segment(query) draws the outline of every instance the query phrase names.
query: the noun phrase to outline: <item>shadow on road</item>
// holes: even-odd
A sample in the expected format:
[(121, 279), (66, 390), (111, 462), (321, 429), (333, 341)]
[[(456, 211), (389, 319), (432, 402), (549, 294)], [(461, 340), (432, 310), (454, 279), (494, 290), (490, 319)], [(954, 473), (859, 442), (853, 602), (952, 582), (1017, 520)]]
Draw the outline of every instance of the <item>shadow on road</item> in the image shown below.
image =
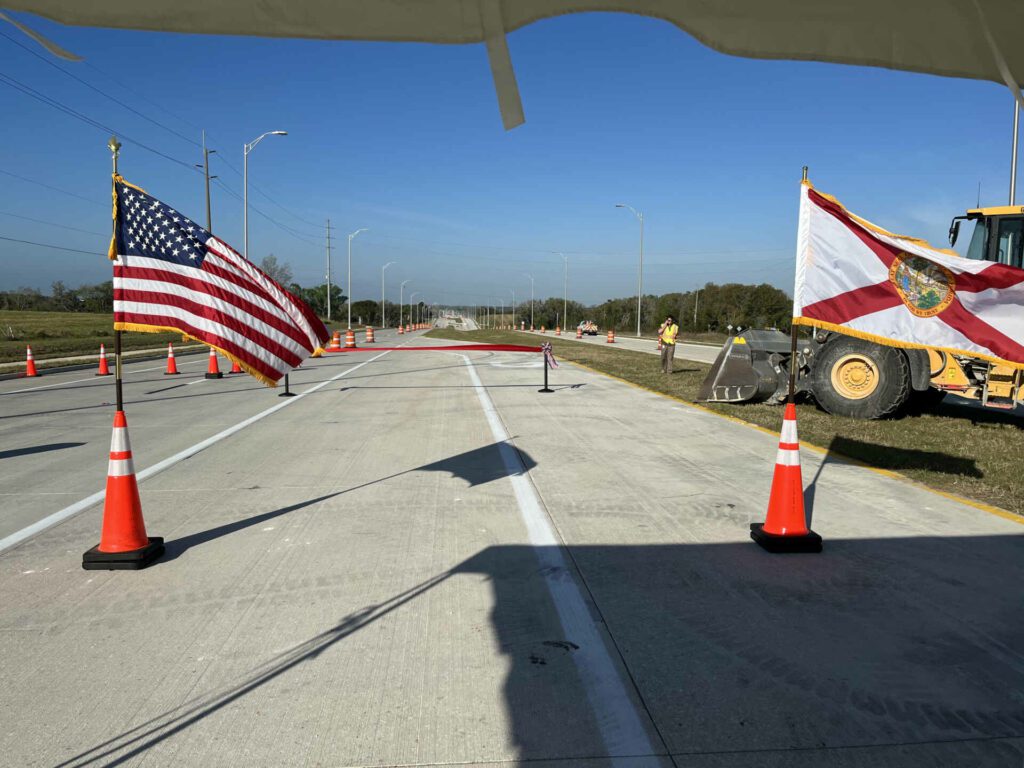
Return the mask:
[[(628, 692), (640, 691), (635, 708), (650, 727), (651, 761), (628, 765), (652, 765), (656, 755), (672, 754), (675, 764), (737, 768), (741, 766), (901, 768), (920, 765), (986, 767), (1020, 765), (1024, 750), (1024, 620), (1017, 587), (1024, 576), (1024, 536), (828, 539), (821, 555), (771, 556), (751, 543), (569, 546), (569, 569), (541, 568), (553, 559), (544, 547), (495, 545), (397, 594), (344, 616), (328, 629), (254, 666), (246, 674), (103, 741), (57, 766), (122, 765), (299, 667), (349, 652), (338, 643), (433, 589), (452, 589), (446, 599), (460, 605), (453, 577), (482, 576), (493, 594), (489, 631), (458, 638), (469, 647), (497, 648), (503, 657), (505, 715), (518, 762), (577, 759), (596, 766), (614, 750), (620, 722), (595, 720), (583, 680), (600, 672), (585, 660), (592, 655), (580, 637), (567, 636), (554, 598), (571, 581), (593, 602), (589, 615)], [(466, 698), (450, 705), (452, 717), (465, 716), (489, 696), (474, 690), (472, 670), (450, 667)], [(396, 693), (389, 691), (338, 690), (351, 707)], [(288, 682), (266, 697), (325, 695)], [(327, 670), (370, 662), (353, 656), (333, 659), (324, 670), (326, 680), (338, 679)], [(451, 760), (474, 762), (482, 756), (455, 748)], [(468, 632), (471, 624), (443, 618), (451, 632)], [(392, 756), (383, 743), (373, 754), (384, 763)], [(413, 611), (392, 617), (418, 627)], [(351, 755), (329, 755), (329, 763), (346, 764)], [(302, 741), (317, 735), (295, 733), (297, 755)], [(424, 685), (415, 669), (416, 679), (392, 684)], [(298, 698), (287, 719), (304, 709)], [(393, 629), (379, 631), (385, 647)], [(225, 737), (222, 725), (207, 731)]]
[(64, 442), (60, 443), (45, 444), (17, 449), (12, 449), (0, 451), (0, 460), (21, 456), (53, 451), (82, 446), (87, 443), (81, 442)]

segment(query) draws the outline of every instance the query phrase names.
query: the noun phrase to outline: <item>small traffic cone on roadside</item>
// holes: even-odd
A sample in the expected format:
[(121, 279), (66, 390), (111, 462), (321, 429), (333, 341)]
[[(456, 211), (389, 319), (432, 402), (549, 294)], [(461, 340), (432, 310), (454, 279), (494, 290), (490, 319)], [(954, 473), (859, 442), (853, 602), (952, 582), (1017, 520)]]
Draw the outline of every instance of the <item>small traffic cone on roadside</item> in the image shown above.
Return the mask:
[(96, 376), (107, 376), (112, 375), (109, 369), (105, 351), (105, 345), (101, 343), (100, 351), (99, 366)]
[(582, 333), (582, 329), (579, 327), (577, 327), (576, 332), (576, 339), (582, 339), (583, 334)]
[(238, 362), (233, 360), (232, 363), (232, 367), (229, 373), (232, 374), (239, 374), (244, 373), (240, 366)]
[(211, 346), (209, 358), (208, 369), (205, 375), (205, 379), (218, 379), (223, 378), (223, 374), (220, 371), (216, 352)]
[(609, 329), (607, 333), (606, 343), (615, 343), (615, 333), (613, 329)]
[(558, 326), (556, 326), (555, 334), (556, 336), (560, 336), (561, 334), (561, 328), (559, 324)]
[(406, 333), (408, 333), (412, 332), (412, 328), (411, 324), (406, 324)]
[(347, 329), (345, 336), (345, 348), (347, 349), (356, 348), (357, 344), (356, 343), (355, 332), (351, 329)]
[(119, 410), (115, 414), (108, 470), (100, 544), (83, 553), (82, 568), (88, 570), (136, 570), (146, 567), (164, 553), (163, 538), (147, 537), (124, 412)]
[(546, 332), (546, 328), (543, 324), (540, 329), (540, 333), (542, 333), (542, 334)]
[(657, 342), (657, 349), (659, 352), (662, 351), (662, 341), (660, 335)]
[(177, 369), (172, 342), (171, 344), (169, 341), (168, 348), (167, 368), (164, 375), (179, 375), (180, 372)]
[(375, 343), (374, 328), (368, 325), (365, 330), (365, 343)]
[(405, 333), (404, 328), (401, 324), (398, 327), (398, 334), (403, 334)]
[(777, 456), (765, 523), (754, 523), (750, 525), (751, 538), (769, 552), (798, 552), (817, 553), (822, 551), (822, 538), (807, 527), (804, 502), (795, 406), (792, 402), (786, 404), (782, 431)]
[(333, 332), (330, 344), (328, 351), (333, 352), (338, 352), (342, 351), (342, 348), (340, 338), (340, 332), (338, 331)]
[(31, 347), (27, 345), (26, 370), (24, 376), (27, 377), (36, 377), (40, 376), (36, 368)]

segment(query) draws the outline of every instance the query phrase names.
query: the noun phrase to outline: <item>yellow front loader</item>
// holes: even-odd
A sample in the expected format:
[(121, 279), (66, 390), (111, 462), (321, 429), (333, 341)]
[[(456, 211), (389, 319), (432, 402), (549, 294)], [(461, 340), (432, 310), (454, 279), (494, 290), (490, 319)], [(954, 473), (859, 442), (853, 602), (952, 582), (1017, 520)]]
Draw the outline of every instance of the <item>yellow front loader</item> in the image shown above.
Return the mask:
[[(797, 390), (811, 395), (828, 412), (856, 418), (874, 419), (894, 415), (902, 409), (919, 407), (950, 394), (978, 402), (987, 407), (1010, 409), (1024, 401), (1024, 374), (1018, 368), (936, 350), (906, 349), (891, 347), (822, 329), (813, 329), (809, 338), (800, 340), (796, 361), (791, 359), (789, 336), (778, 331), (749, 330), (727, 341), (702, 386), (697, 399), (715, 402), (782, 402), (786, 396), (790, 366), (797, 366)], [(953, 218), (949, 232), (950, 245), (957, 243), (962, 221), (975, 223), (966, 257), (1024, 268), (1024, 206), (1003, 206), (968, 210), (965, 215)]]

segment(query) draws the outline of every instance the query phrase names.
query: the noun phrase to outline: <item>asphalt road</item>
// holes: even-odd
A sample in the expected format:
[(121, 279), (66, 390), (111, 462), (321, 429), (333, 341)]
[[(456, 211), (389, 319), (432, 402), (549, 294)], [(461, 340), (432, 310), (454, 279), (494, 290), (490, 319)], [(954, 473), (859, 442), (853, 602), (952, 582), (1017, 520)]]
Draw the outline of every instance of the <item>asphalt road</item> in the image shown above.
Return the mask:
[[(620, 348), (652, 354), (659, 354), (656, 340), (624, 335), (616, 335), (614, 344), (608, 344), (606, 332), (593, 336), (584, 335), (581, 339), (575, 339), (575, 329), (569, 329), (557, 338), (582, 343), (605, 345), (612, 348)], [(701, 344), (689, 343), (678, 341), (676, 347), (675, 358), (707, 363), (713, 363), (722, 347)], [(534, 335), (553, 336), (555, 332), (549, 331), (543, 334), (538, 331), (520, 331), (524, 333)]]
[[(804, 452), (804, 481), (825, 550), (821, 555), (769, 556), (748, 539), (748, 523), (764, 519), (778, 438), (565, 363), (552, 373), (553, 394), (539, 394), (541, 360), (514, 353), (373, 351), (312, 360), (291, 377), (299, 397), (288, 399), (242, 377), (206, 382), (198, 358), (174, 380), (142, 363), (127, 374), (126, 410), (139, 472), (166, 463), (140, 483), (147, 528), (167, 540), (167, 556), (141, 572), (83, 572), (80, 554), (98, 541), (101, 505), (94, 504), (0, 553), (0, 753), (5, 764), (23, 766), (384, 766), (497, 765), (580, 766), (1020, 766), (1024, 749), (1024, 613), (1019, 609), (1024, 553), (1021, 524), (877, 473)], [(112, 415), (110, 383), (72, 373), (30, 382), (0, 382), (0, 521), (7, 538), (102, 489)], [(432, 344), (415, 333), (400, 343)]]

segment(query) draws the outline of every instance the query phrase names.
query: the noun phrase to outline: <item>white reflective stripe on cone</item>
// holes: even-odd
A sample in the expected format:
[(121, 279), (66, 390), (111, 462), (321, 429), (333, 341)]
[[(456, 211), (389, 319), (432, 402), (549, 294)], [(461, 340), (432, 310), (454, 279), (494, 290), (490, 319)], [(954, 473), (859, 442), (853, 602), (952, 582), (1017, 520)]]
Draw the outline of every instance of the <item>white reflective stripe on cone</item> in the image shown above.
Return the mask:
[(782, 428), (780, 441), (784, 443), (798, 443), (797, 429), (797, 425), (795, 420), (784, 420)]
[(131, 476), (135, 474), (133, 460), (129, 458), (127, 459), (113, 459), (109, 461), (108, 470), (108, 477), (118, 477)]
[(800, 466), (800, 462), (799, 451), (795, 449), (785, 449), (781, 448), (778, 450), (776, 464), (783, 466)]
[(130, 443), (127, 428), (113, 428), (110, 452), (127, 452), (131, 451)]

